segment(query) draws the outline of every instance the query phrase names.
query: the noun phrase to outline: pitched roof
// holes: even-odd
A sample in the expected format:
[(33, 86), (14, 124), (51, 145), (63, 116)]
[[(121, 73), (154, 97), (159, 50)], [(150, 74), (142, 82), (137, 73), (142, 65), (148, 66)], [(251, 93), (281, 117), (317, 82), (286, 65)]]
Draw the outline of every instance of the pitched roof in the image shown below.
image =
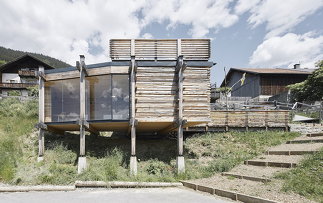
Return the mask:
[(0, 67), (0, 72), (7, 69), (12, 67), (15, 66), (15, 65), (27, 60), (33, 60), (40, 64), (40, 65), (44, 66), (45, 69), (53, 69), (55, 68), (42, 61), (30, 55), (26, 54), (27, 55), (24, 55), (20, 57), (1, 66)]
[(316, 69), (296, 69), (278, 68), (231, 68), (230, 70), (231, 72), (231, 69), (239, 71), (252, 73), (259, 74), (310, 74)]
[(237, 71), (240, 72), (258, 75), (267, 75), (274, 74), (289, 75), (293, 74), (300, 75), (310, 75), (316, 69), (296, 69), (278, 68), (230, 68), (230, 69), (222, 83), (221, 82), (221, 86), (224, 86), (225, 80), (226, 78), (227, 82), (229, 77), (230, 78), (233, 72)]

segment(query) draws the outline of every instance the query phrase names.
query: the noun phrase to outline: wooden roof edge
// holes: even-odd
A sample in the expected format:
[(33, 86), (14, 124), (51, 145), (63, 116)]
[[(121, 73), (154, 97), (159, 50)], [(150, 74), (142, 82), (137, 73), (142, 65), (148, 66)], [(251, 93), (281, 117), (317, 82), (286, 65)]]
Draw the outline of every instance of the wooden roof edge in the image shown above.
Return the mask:
[[(139, 67), (172, 67), (176, 66), (176, 60), (164, 61), (149, 61), (143, 60), (145, 61), (136, 60), (137, 63)], [(88, 69), (104, 67), (111, 66), (130, 66), (130, 62), (131, 61), (128, 60), (124, 61), (116, 61), (108, 62), (93, 64), (85, 65)], [(216, 64), (211, 61), (190, 61), (184, 60), (184, 61), (188, 66), (195, 67), (211, 67)], [(70, 66), (70, 67), (54, 69), (50, 70), (45, 70), (45, 74), (50, 74), (66, 72), (73, 71), (77, 70), (75, 66)]]
[(7, 69), (10, 66), (15, 63), (20, 62), (18, 61), (25, 59), (23, 58), (29, 57), (45, 66), (50, 69), (55, 69), (55, 68), (48, 64), (33, 56), (29, 54), (25, 54), (25, 55), (19, 57), (1, 66), (0, 67), (0, 72), (2, 72), (2, 71)]

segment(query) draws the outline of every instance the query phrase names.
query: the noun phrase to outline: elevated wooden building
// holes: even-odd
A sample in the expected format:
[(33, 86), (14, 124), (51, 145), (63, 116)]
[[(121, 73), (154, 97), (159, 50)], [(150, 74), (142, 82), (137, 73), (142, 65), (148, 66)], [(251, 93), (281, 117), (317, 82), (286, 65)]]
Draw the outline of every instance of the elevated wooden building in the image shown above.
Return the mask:
[(85, 131), (96, 133), (103, 131), (123, 131), (131, 134), (131, 151), (130, 170), (132, 174), (136, 174), (137, 166), (135, 145), (137, 132), (165, 133), (176, 131), (178, 135), (178, 151), (177, 160), (178, 172), (184, 172), (183, 143), (183, 128), (209, 122), (210, 118), (210, 69), (214, 64), (209, 61), (210, 55), (210, 39), (185, 39), (149, 40), (137, 39), (133, 40), (127, 39), (116, 39), (110, 41), (110, 52), (111, 62), (86, 65), (84, 55), (76, 63), (76, 67), (72, 67), (42, 71), (39, 78), (40, 87), (39, 108), (39, 157), (41, 161), (44, 151), (44, 130), (59, 132), (70, 131), (80, 131), (80, 144), (79, 173), (86, 167), (85, 150)]

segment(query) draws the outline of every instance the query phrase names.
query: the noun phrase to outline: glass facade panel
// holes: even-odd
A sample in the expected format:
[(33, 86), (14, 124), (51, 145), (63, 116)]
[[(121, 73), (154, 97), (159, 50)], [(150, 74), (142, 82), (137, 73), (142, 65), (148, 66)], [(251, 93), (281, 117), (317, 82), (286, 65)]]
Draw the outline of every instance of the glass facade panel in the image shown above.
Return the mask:
[(80, 105), (80, 94), (79, 92), (80, 88), (79, 83), (79, 79), (69, 79), (67, 80), (63, 80), (50, 82), (46, 89), (50, 91), (51, 103), (51, 121), (54, 122), (74, 121), (79, 119)]
[(90, 115), (90, 120), (108, 120), (112, 119), (112, 115), (111, 104), (112, 104), (111, 97), (111, 75), (101, 75), (103, 76), (98, 76), (88, 77), (86, 78), (88, 82), (89, 86), (89, 95), (90, 109), (89, 107)]
[(115, 120), (124, 120), (129, 119), (129, 76), (127, 75), (112, 75), (112, 98), (113, 118)]
[[(129, 120), (129, 75), (101, 75), (97, 76), (86, 77), (86, 120)], [(79, 119), (80, 107), (80, 82), (79, 78), (71, 79), (45, 82), (45, 116), (46, 122), (56, 122), (75, 121)]]

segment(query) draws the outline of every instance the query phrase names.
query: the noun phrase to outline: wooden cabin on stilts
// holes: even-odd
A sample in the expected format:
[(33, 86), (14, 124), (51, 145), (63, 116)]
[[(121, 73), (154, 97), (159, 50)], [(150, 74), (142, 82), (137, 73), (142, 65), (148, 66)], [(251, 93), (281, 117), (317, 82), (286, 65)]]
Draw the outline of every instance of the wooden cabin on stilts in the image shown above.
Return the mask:
[(210, 39), (204, 39), (112, 39), (110, 43), (110, 52), (111, 62), (87, 65), (84, 56), (80, 56), (80, 61), (76, 61), (76, 66), (45, 71), (40, 68), (39, 77), (39, 160), (42, 160), (44, 153), (44, 130), (62, 133), (69, 131), (80, 131), (80, 150), (78, 162), (78, 172), (81, 173), (86, 167), (85, 131), (89, 131), (93, 134), (97, 134), (102, 131), (119, 131), (131, 134), (130, 174), (136, 175), (137, 171), (136, 142), (136, 134), (143, 132), (165, 134), (172, 132), (177, 132), (177, 167), (178, 173), (185, 172), (185, 167), (183, 153), (183, 128), (210, 122), (210, 68), (214, 65), (210, 60)]

